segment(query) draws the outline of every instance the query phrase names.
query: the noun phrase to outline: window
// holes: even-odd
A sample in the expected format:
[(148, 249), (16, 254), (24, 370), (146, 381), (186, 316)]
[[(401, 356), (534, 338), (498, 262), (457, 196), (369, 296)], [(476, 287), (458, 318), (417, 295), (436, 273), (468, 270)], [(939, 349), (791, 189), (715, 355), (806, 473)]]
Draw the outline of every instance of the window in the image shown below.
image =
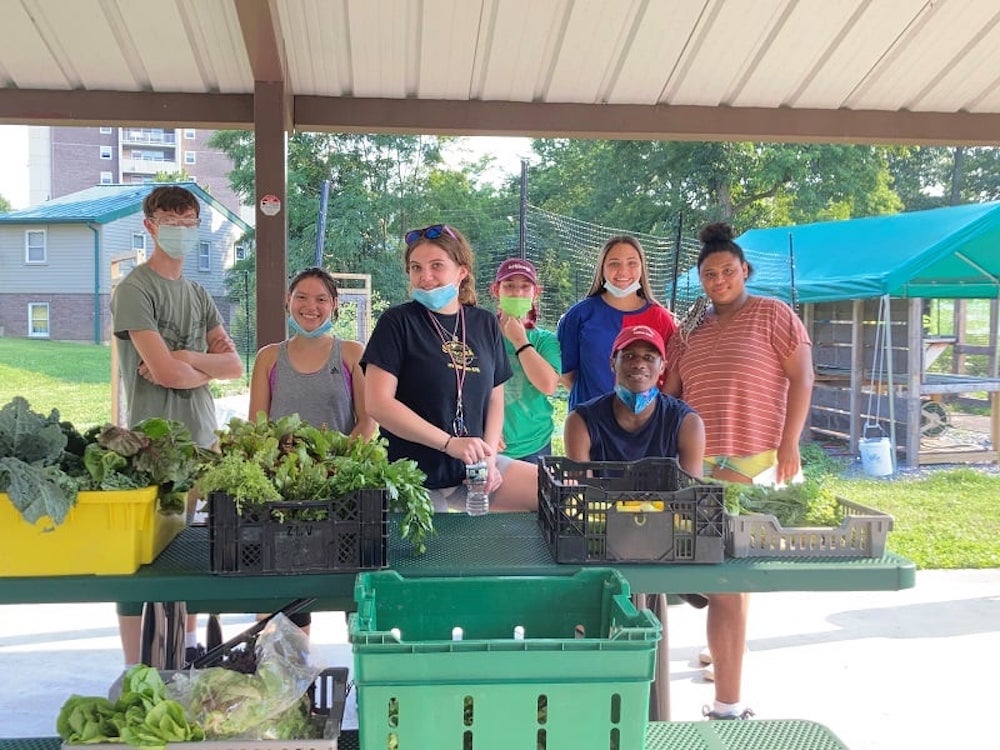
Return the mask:
[(112, 134), (113, 130), (112, 127), (103, 126), (99, 129), (101, 134)]
[(199, 242), (198, 263), (198, 271), (207, 272), (211, 270), (210, 257), (210, 242), (206, 241)]
[(100, 174), (100, 184), (104, 185), (108, 185), (113, 184), (113, 176), (111, 172), (107, 171), (102, 171)]
[(196, 132), (195, 129), (184, 129), (184, 140), (194, 140), (196, 136)]
[(146, 261), (146, 235), (142, 233), (132, 233), (132, 249), (135, 255), (136, 262), (140, 263)]
[(234, 250), (234, 260), (239, 261), (245, 260), (246, 256), (246, 249), (244, 245), (235, 245)]
[(184, 163), (190, 165), (196, 164), (196, 152), (192, 151), (186, 151), (184, 154)]
[(49, 303), (28, 303), (28, 333), (29, 337), (37, 337), (48, 338), (50, 334), (49, 319)]
[(100, 146), (100, 158), (103, 160), (108, 160), (112, 159), (112, 146)]
[(167, 160), (164, 152), (160, 151), (133, 149), (132, 152), (132, 158), (137, 160), (148, 161), (156, 161), (161, 162)]
[(46, 234), (45, 230), (29, 230), (25, 232), (25, 263), (32, 264), (43, 264), (47, 262)]

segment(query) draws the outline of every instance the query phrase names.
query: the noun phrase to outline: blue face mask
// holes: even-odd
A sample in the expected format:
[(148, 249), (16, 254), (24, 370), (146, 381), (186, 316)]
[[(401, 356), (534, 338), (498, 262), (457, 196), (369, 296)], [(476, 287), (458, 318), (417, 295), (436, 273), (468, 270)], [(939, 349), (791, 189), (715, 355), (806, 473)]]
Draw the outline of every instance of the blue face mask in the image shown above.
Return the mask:
[(196, 247), (199, 239), (199, 231), (197, 227), (188, 227), (169, 225), (159, 225), (156, 242), (166, 254), (176, 259), (182, 258)]
[(315, 338), (326, 334), (332, 330), (333, 324), (329, 318), (322, 324), (312, 331), (307, 331), (302, 328), (291, 314), (288, 318), (288, 325), (294, 335), (301, 336), (305, 338)]
[(425, 290), (418, 288), (411, 289), (411, 297), (416, 301), (430, 310), (435, 311), (442, 309), (456, 299), (458, 295), (458, 288), (453, 284), (448, 284), (429, 290)]
[(633, 392), (618, 383), (615, 387), (615, 392), (620, 401), (634, 413), (639, 414), (657, 398), (660, 390), (656, 387), (651, 388), (646, 391), (638, 393)]

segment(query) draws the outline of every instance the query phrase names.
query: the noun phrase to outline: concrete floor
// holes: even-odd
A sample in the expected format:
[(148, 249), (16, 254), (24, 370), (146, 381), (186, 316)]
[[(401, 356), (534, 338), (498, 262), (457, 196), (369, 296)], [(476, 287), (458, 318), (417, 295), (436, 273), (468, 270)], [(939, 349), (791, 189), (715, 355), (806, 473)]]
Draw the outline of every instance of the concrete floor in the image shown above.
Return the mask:
[[(994, 676), (1000, 673), (1000, 570), (976, 571), (920, 571), (916, 588), (900, 592), (778, 593), (753, 595), (749, 628), (749, 653), (744, 679), (745, 700), (761, 718), (806, 718), (826, 724), (853, 750), (911, 750), (992, 746), (995, 724), (991, 712), (995, 697)], [(21, 605), (0, 607), (0, 737), (52, 736), (59, 707), (69, 694), (103, 694), (122, 667), (113, 604), (79, 604), (75, 605)], [(700, 720), (702, 705), (712, 700), (712, 685), (703, 680), (696, 656), (703, 645), (704, 613), (683, 605), (671, 608), (669, 616), (673, 719)], [(342, 613), (316, 613), (313, 629), (313, 657), (318, 665), (351, 665)], [(227, 639), (252, 624), (249, 615), (226, 615), (223, 621)]]

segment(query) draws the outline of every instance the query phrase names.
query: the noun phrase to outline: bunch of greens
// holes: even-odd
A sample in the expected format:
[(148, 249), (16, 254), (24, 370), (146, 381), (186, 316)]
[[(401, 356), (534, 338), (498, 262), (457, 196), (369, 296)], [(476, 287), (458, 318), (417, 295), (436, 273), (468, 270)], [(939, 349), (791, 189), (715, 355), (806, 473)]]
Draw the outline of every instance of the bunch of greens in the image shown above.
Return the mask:
[(306, 693), (321, 671), (309, 664), (308, 637), (284, 615), (280, 613), (270, 619), (260, 632), (253, 647), (257, 666), (252, 673), (244, 673), (221, 667), (214, 667), (176, 675), (167, 689), (167, 694), (178, 701), (204, 728), (206, 737), (210, 739), (230, 738), (283, 740), (316, 738), (322, 730), (311, 721), (311, 703)]
[(85, 436), (80, 443), (70, 440), (70, 445), (83, 444), (82, 464), (85, 471), (76, 476), (81, 489), (108, 490), (141, 488), (156, 484), (160, 491), (160, 509), (166, 512), (184, 512), (187, 492), (192, 488), (205, 457), (208, 453), (195, 444), (187, 427), (178, 421), (159, 418), (149, 418), (137, 424), (133, 430), (107, 425), (89, 441)]
[(23, 397), (16, 397), (0, 409), (0, 492), (7, 493), (13, 505), (28, 523), (33, 524), (46, 515), (57, 525), (63, 521), (76, 500), (77, 484), (60, 466), (67, 440), (59, 421), (59, 412), (53, 409), (48, 418), (32, 411), (28, 402)]
[(843, 516), (840, 504), (832, 491), (823, 487), (821, 482), (815, 479), (807, 479), (803, 482), (775, 488), (759, 485), (725, 482), (724, 501), (726, 510), (733, 515), (758, 514), (769, 514), (774, 516), (781, 525), (786, 527), (803, 526), (836, 527), (842, 522)]
[(350, 494), (359, 489), (386, 489), (392, 511), (402, 512), (401, 537), (409, 539), (417, 552), (425, 551), (425, 537), (432, 532), (433, 507), (423, 482), (426, 478), (413, 461), (405, 459), (389, 462), (385, 439), (366, 440), (306, 424), (295, 414), (270, 423), (262, 413), (254, 422), (232, 418), (227, 431), (220, 432), (220, 451), (203, 471), (197, 485), (205, 496), (213, 492), (226, 493), (233, 498), (240, 513), (252, 512), (274, 501), (305, 502), (336, 499), (351, 502)]
[(160, 509), (165, 512), (184, 512), (186, 492), (193, 486), (206, 452), (194, 444), (187, 428), (180, 422), (158, 418), (146, 419), (131, 430), (110, 426), (93, 428), (82, 434), (69, 422), (60, 422), (58, 410), (54, 410), (46, 417), (31, 410), (29, 403), (23, 397), (16, 397), (0, 410), (0, 491), (8, 494), (13, 505), (28, 523), (35, 524), (41, 517), (49, 517), (54, 525), (61, 524), (76, 501), (78, 491), (139, 489), (154, 485), (159, 487)]
[(57, 718), (56, 727), (59, 736), (68, 744), (123, 743), (138, 747), (151, 746), (162, 747), (168, 742), (200, 741), (205, 739), (205, 733), (199, 725), (188, 721), (180, 704), (166, 698), (165, 685), (157, 670), (141, 665), (136, 665), (127, 671), (123, 679), (121, 696), (114, 703), (103, 697), (71, 696), (63, 705)]

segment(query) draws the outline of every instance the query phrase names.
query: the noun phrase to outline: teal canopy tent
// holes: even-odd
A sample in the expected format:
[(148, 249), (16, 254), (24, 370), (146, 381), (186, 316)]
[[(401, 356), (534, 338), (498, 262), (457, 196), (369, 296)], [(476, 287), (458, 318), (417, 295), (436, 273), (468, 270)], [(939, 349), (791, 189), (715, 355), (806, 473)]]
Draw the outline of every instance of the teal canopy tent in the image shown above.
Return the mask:
[[(882, 296), (928, 298), (995, 298), (1000, 296), (1000, 201), (883, 216), (749, 230), (736, 239), (755, 269), (747, 288), (753, 293), (773, 296), (789, 302), (806, 303), (868, 298)], [(688, 298), (701, 292), (695, 268), (677, 280), (679, 297)]]

